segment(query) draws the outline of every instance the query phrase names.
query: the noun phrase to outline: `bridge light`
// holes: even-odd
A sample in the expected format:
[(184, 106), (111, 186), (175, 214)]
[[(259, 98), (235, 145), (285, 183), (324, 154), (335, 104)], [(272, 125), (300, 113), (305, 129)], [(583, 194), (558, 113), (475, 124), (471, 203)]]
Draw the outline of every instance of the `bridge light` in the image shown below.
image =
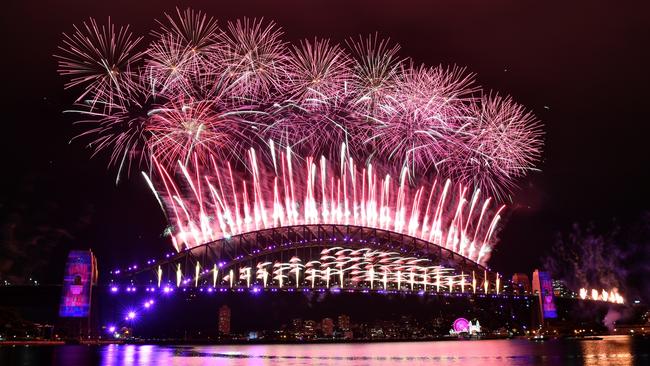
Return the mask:
[(217, 287), (216, 286), (218, 275), (219, 270), (218, 269), (217, 264), (214, 264), (213, 271), (213, 287)]
[(500, 278), (498, 273), (496, 273), (496, 293), (498, 296), (499, 292), (500, 282)]
[(486, 295), (488, 292), (488, 284), (487, 271), (484, 271), (484, 291)]
[(200, 272), (200, 263), (197, 261), (195, 269), (195, 287), (198, 287), (198, 284)]
[(176, 279), (176, 286), (179, 287), (181, 283), (182, 278), (181, 265), (180, 263), (177, 264)]
[(464, 272), (461, 272), (461, 278), (460, 282), (461, 288), (461, 292), (464, 293), (465, 291), (465, 277)]
[(397, 289), (400, 290), (401, 290), (401, 272), (399, 269), (397, 272)]

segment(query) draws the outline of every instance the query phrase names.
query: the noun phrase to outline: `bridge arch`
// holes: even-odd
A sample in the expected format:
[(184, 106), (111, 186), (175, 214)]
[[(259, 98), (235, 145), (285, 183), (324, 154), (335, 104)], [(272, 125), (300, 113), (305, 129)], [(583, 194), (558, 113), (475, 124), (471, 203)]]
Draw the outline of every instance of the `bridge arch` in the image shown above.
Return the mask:
[[(160, 261), (151, 261), (147, 266), (121, 273), (116, 280), (122, 283), (126, 281), (131, 286), (149, 286), (153, 288), (164, 286), (206, 287), (248, 287), (257, 285), (283, 287), (283, 281), (277, 277), (274, 283), (271, 264), (295, 262), (286, 266), (286, 274), (280, 264), (279, 276), (288, 278), (285, 286), (306, 287), (322, 286), (363, 287), (390, 289), (401, 289), (401, 278), (410, 290), (429, 289), (434, 282), (427, 286), (428, 279), (435, 281), (435, 274), (424, 267), (410, 267), (410, 274), (400, 272), (399, 266), (390, 274), (392, 281), (387, 280), (387, 274), (377, 274), (377, 285), (373, 287), (374, 275), (370, 276), (373, 280), (359, 280), (359, 276), (352, 275), (360, 269), (352, 264), (345, 268), (340, 264), (331, 265), (333, 274), (339, 273), (336, 267), (350, 276), (330, 281), (330, 271), (324, 281), (324, 270), (312, 270), (312, 276), (318, 271), (321, 281), (310, 280), (307, 263), (312, 263), (325, 253), (361, 253), (407, 259), (412, 262), (427, 263), (437, 272), (445, 273), (443, 289), (451, 290), (476, 291), (477, 279), (481, 292), (498, 292), (498, 274), (493, 273), (487, 268), (446, 248), (418, 238), (386, 230), (353, 225), (315, 224), (290, 226), (259, 230), (221, 239), (185, 250)], [(258, 278), (254, 273), (264, 263), (270, 266), (265, 272), (269, 272), (270, 280)], [(292, 269), (297, 272), (304, 271), (302, 278), (299, 272), (294, 279), (290, 273)], [(419, 272), (413, 275), (413, 268), (418, 268)], [(247, 281), (242, 280), (242, 269)], [(440, 272), (437, 267), (443, 268), (445, 272)], [(376, 268), (371, 264), (373, 272)]]

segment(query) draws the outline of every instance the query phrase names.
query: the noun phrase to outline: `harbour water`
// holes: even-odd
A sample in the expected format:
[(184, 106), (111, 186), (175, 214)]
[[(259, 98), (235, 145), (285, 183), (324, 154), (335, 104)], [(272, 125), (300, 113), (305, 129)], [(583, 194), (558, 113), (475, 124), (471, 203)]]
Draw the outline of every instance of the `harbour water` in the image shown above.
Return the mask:
[(511, 365), (650, 365), (650, 341), (623, 336), (608, 336), (601, 340), (552, 340), (541, 342), (533, 342), (525, 339), (502, 340), (378, 343), (242, 345), (176, 346), (161, 345), (47, 346), (0, 346), (0, 365), (42, 366), (47, 365), (63, 366), (90, 365), (115, 366), (168, 365), (315, 365), (456, 365), (506, 366)]

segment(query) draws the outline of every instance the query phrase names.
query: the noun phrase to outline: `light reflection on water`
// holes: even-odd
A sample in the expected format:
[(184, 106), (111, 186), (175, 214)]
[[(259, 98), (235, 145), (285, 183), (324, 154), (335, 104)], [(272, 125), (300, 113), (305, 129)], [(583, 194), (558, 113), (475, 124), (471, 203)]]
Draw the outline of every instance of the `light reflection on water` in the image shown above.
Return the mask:
[(110, 345), (98, 347), (76, 346), (44, 347), (0, 347), (0, 365), (66, 365), (137, 366), (148, 365), (186, 365), (191, 366), (214, 365), (262, 366), (267, 365), (379, 365), (383, 366), (402, 365), (479, 365), (483, 366), (534, 365), (650, 365), (648, 341), (633, 340), (628, 337), (607, 337), (603, 340), (585, 341), (549, 341), (542, 343), (518, 340), (451, 341), (433, 342), (323, 344), (178, 346), (132, 345)]

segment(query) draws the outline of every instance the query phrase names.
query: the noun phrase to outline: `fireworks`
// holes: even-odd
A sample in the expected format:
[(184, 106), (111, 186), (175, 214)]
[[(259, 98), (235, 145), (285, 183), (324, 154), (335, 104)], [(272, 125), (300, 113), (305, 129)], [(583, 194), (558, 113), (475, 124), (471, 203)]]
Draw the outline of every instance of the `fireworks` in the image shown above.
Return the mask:
[(251, 98), (258, 101), (263, 101), (278, 91), (282, 91), (284, 87), (283, 82), (287, 57), (286, 43), (281, 40), (282, 31), (272, 22), (266, 24), (261, 20), (243, 18), (245, 19), (228, 23), (228, 33), (222, 33), (219, 40), (222, 46), (222, 51), (218, 57), (219, 62), (224, 68), (223, 72), (231, 84), (232, 91), (235, 99), (244, 98)]
[(187, 166), (179, 163), (179, 180), (156, 161), (157, 173), (162, 179), (162, 194), (170, 211), (171, 222), (175, 227), (173, 241), (177, 251), (222, 238), (257, 230), (292, 225), (330, 223), (380, 228), (417, 237), (442, 246), (479, 263), (485, 263), (492, 244), (491, 239), (503, 208), (495, 205), (490, 198), (483, 200), (479, 191), (472, 191), (461, 185), (455, 186), (448, 180), (413, 188), (408, 185), (405, 169), (397, 179), (381, 173), (372, 165), (358, 167), (352, 159), (342, 161), (340, 166), (331, 166), (324, 157), (317, 161), (309, 157), (303, 162), (294, 160), (291, 150), (281, 151), (272, 150), (274, 169), (269, 169), (260, 164), (257, 151), (251, 149), (248, 153), (248, 174), (235, 178), (230, 164), (221, 165), (211, 158), (211, 164), (201, 164), (197, 158)]
[(617, 289), (615, 288), (609, 291), (604, 289), (600, 291), (593, 289), (589, 292), (586, 288), (581, 288), (579, 291), (579, 297), (583, 300), (589, 300), (609, 302), (618, 304), (622, 304), (625, 302), (623, 297), (619, 294)]
[[(434, 264), (430, 260), (403, 256), (396, 252), (376, 250), (369, 248), (352, 249), (340, 247), (332, 247), (321, 250), (319, 257), (307, 261), (295, 254), (287, 261), (259, 261), (225, 270), (215, 264), (212, 268), (202, 268), (198, 261), (191, 276), (184, 277), (180, 263), (175, 269), (176, 287), (198, 287), (206, 285), (211, 287), (250, 288), (320, 289), (326, 288), (331, 290), (350, 289), (360, 289), (382, 291), (402, 291), (462, 293), (500, 293), (499, 275), (481, 271), (477, 273), (473, 271), (456, 273), (453, 269)], [(158, 266), (158, 288), (162, 287), (163, 268)], [(170, 288), (168, 284), (163, 291), (168, 292)]]
[(92, 109), (98, 102), (109, 107), (114, 103), (128, 103), (133, 93), (139, 88), (136, 72), (142, 54), (135, 49), (141, 41), (141, 37), (135, 38), (126, 26), (116, 29), (109, 19), (107, 25), (100, 27), (94, 19), (90, 19), (88, 23), (84, 23), (82, 28), (75, 27), (73, 35), (64, 35), (64, 46), (59, 47), (61, 54), (56, 56), (59, 61), (59, 73), (69, 78), (65, 88), (78, 87), (83, 87), (83, 91), (77, 99), (77, 103), (89, 97), (89, 103)]
[(345, 86), (351, 79), (350, 60), (348, 56), (340, 46), (331, 43), (327, 40), (320, 40), (316, 39), (312, 42), (305, 40), (298, 46), (294, 46), (287, 68), (288, 85), (290, 98), (300, 104), (311, 109), (317, 109), (322, 105), (328, 103), (330, 99), (339, 97)]
[(65, 86), (82, 88), (73, 111), (82, 114), (85, 129), (78, 137), (89, 139), (95, 153), (109, 151), (111, 162), (127, 172), (140, 164), (149, 168), (148, 181), (162, 197), (161, 202), (169, 210), (177, 249), (260, 228), (297, 223), (346, 223), (386, 228), (429, 240), (484, 263), (502, 207), (486, 196), (504, 199), (541, 156), (542, 132), (535, 116), (509, 98), (483, 93), (471, 74), (461, 67), (420, 66), (399, 55), (399, 45), (375, 35), (348, 40), (345, 47), (325, 39), (305, 40), (294, 46), (282, 40), (282, 30), (273, 23), (251, 18), (228, 22), (223, 30), (208, 15), (188, 9), (165, 17), (154, 32), (148, 46), (125, 27), (102, 26), (92, 19), (65, 37), (58, 57), (60, 74), (69, 78)]

